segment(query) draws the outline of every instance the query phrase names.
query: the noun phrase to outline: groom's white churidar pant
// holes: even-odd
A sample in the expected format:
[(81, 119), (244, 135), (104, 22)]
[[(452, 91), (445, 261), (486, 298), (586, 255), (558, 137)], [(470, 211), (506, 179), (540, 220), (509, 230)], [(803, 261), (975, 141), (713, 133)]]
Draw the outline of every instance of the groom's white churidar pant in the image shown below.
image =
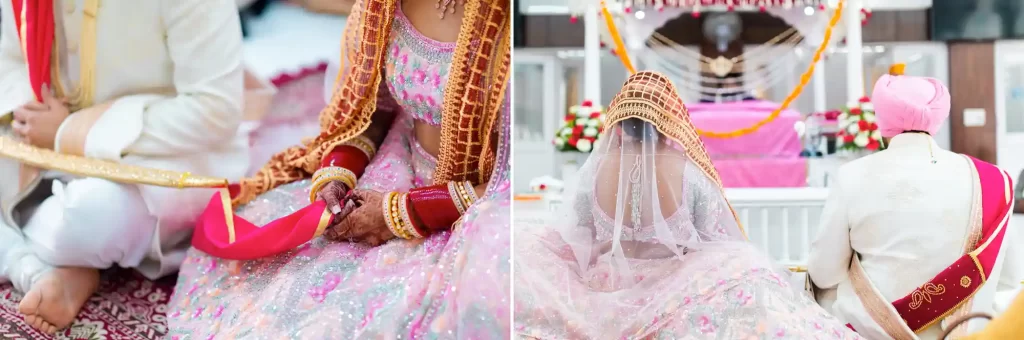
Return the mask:
[(63, 182), (57, 179), (53, 180), (53, 193), (43, 201), (27, 220), (21, 234), (12, 226), (0, 225), (0, 282), (10, 280), (16, 288), (23, 292), (28, 290), (33, 282), (55, 266), (68, 266), (98, 268), (108, 268), (115, 264), (125, 268), (131, 268), (139, 265), (153, 246), (153, 240), (157, 227), (157, 219), (150, 214), (137, 186), (120, 184), (96, 178), (84, 178)]

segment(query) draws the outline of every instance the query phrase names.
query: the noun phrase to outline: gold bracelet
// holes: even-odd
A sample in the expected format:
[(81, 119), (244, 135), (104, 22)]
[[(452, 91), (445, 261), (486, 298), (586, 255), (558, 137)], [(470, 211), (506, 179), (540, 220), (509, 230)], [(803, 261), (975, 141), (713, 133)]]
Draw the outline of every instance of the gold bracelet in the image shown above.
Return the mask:
[(408, 205), (408, 193), (404, 193), (400, 194), (399, 203), (399, 209), (402, 222), (403, 231), (411, 238), (423, 238), (424, 236), (419, 233), (414, 226), (413, 222), (412, 217), (409, 212)]
[(459, 197), (462, 201), (467, 210), (471, 206), (473, 202), (468, 193), (466, 187), (465, 182), (456, 184), (456, 189), (459, 193)]
[(382, 201), (382, 209), (384, 216), (385, 221), (390, 231), (397, 236), (401, 237), (401, 233), (397, 228), (397, 226), (391, 212), (392, 210), (392, 202), (394, 198), (397, 194), (396, 192), (390, 192), (385, 195)]
[(406, 227), (403, 222), (400, 209), (400, 203), (404, 197), (402, 193), (397, 193), (391, 197), (390, 210), (390, 216), (395, 226), (396, 236), (400, 237), (404, 239), (411, 239), (412, 237), (408, 232)]
[(461, 185), (457, 182), (451, 181), (447, 183), (450, 196), (456, 208), (460, 215), (466, 212), (459, 192), (456, 188), (456, 186)]
[(463, 183), (465, 184), (467, 195), (471, 203), (469, 204), (475, 203), (479, 198), (476, 193), (475, 191), (475, 187), (473, 186), (471, 182), (467, 181)]
[(341, 168), (325, 168), (315, 172), (312, 181), (315, 183), (324, 181), (325, 178), (332, 177), (342, 177), (344, 183), (349, 186), (348, 189), (354, 189), (357, 182), (356, 174), (347, 169)]
[(333, 181), (340, 181), (347, 186), (350, 190), (355, 188), (356, 178), (354, 173), (347, 169), (336, 167), (330, 167), (321, 169), (314, 173), (313, 182), (309, 198), (311, 203), (316, 201), (316, 197), (320, 190), (329, 183)]
[(325, 175), (346, 175), (350, 176), (354, 178), (356, 177), (355, 173), (348, 169), (343, 167), (332, 166), (330, 167), (325, 167), (318, 170), (313, 174), (313, 180), (315, 181), (316, 179)]
[(352, 146), (360, 150), (366, 155), (368, 160), (372, 160), (378, 150), (372, 140), (365, 136), (360, 135), (343, 143), (342, 145)]

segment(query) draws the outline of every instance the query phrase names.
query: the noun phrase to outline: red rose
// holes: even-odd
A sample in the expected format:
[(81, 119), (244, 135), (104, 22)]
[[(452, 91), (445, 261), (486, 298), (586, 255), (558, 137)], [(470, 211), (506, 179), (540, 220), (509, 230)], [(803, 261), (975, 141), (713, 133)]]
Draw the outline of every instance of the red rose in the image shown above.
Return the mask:
[(546, 189), (546, 185), (544, 184), (540, 184), (539, 187), (540, 190), (544, 190)]
[(876, 140), (871, 140), (865, 147), (866, 149), (871, 150), (878, 150), (880, 146), (880, 143)]
[(844, 141), (844, 143), (852, 143), (855, 138), (855, 136), (847, 134), (842, 136)]
[(868, 103), (870, 102), (870, 98), (866, 96), (862, 97), (859, 100), (860, 103)]
[(849, 109), (851, 115), (859, 115), (863, 112), (862, 111), (860, 108), (856, 107)]
[(601, 113), (599, 112), (594, 112), (588, 117), (591, 119), (598, 119), (600, 117)]
[(864, 120), (860, 120), (859, 122), (858, 120), (858, 128), (862, 131), (869, 131), (870, 123)]
[(589, 140), (592, 144), (596, 142), (596, 137), (584, 137), (583, 139)]
[(586, 107), (591, 107), (593, 104), (591, 100), (584, 100), (581, 106)]
[(839, 111), (827, 111), (829, 112), (825, 112), (824, 117), (827, 120), (837, 120), (838, 117), (840, 113)]
[(577, 126), (573, 128), (572, 133), (574, 135), (580, 135), (583, 133), (584, 127), (582, 126)]
[(874, 122), (871, 122), (868, 130), (870, 131), (874, 131), (878, 129), (878, 125)]
[(567, 122), (571, 122), (575, 120), (576, 118), (576, 116), (575, 115), (570, 113), (565, 116), (564, 119)]
[(573, 136), (568, 139), (567, 144), (571, 146), (572, 147), (576, 147), (576, 145), (579, 139), (578, 137)]

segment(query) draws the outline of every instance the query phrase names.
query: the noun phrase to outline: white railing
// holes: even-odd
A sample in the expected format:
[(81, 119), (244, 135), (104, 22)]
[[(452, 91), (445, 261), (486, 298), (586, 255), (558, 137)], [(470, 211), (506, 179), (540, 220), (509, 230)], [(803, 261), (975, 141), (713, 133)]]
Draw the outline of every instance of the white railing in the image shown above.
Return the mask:
[(806, 263), (810, 244), (816, 236), (828, 188), (798, 188), (752, 189), (728, 189), (726, 194), (737, 213), (750, 241), (758, 245), (782, 265), (800, 266)]
[[(743, 189), (727, 189), (726, 194), (737, 213), (751, 242), (755, 243), (781, 264), (792, 267), (806, 264), (810, 244), (816, 236), (828, 188), (791, 188), (763, 189), (745, 188)], [(515, 223), (542, 223), (561, 202), (558, 198), (538, 198), (528, 199), (521, 197), (515, 203)]]

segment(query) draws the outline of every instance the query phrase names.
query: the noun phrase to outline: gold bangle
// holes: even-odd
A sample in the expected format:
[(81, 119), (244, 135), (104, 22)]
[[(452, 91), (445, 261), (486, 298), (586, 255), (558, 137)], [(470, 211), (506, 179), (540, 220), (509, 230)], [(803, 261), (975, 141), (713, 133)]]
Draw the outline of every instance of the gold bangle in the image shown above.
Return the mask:
[(390, 210), (390, 216), (395, 226), (396, 235), (404, 239), (410, 239), (413, 237), (409, 235), (405, 227), (401, 216), (400, 205), (402, 194), (397, 193), (391, 197)]
[(476, 193), (475, 188), (470, 181), (465, 181), (464, 184), (470, 204), (475, 203), (479, 198)]
[(461, 185), (457, 182), (452, 181), (448, 183), (448, 188), (450, 196), (456, 208), (460, 215), (466, 212), (459, 192), (456, 188), (457, 185)]
[(382, 210), (384, 215), (385, 221), (390, 231), (397, 236), (401, 237), (401, 233), (397, 229), (397, 227), (395, 223), (395, 219), (392, 218), (391, 211), (393, 197), (398, 194), (394, 192), (390, 192), (385, 195), (382, 201)]
[(408, 194), (404, 193), (400, 194), (399, 203), (399, 208), (400, 214), (402, 221), (403, 231), (411, 238), (424, 238), (424, 235), (421, 235), (416, 229), (413, 224), (412, 216), (410, 215), (408, 207)]
[(327, 181), (336, 180), (340, 179), (342, 181), (347, 185), (349, 190), (354, 189), (356, 184), (357, 184), (357, 180), (354, 173), (348, 172), (328, 172), (326, 173), (322, 173), (317, 175), (313, 178), (313, 182), (316, 183)]
[(368, 160), (372, 160), (375, 155), (377, 151), (376, 147), (372, 140), (365, 136), (360, 135), (343, 143), (342, 145), (352, 146), (360, 150), (367, 156)]
[(316, 195), (329, 183), (335, 181), (339, 181), (351, 188), (355, 185), (352, 177), (346, 176), (323, 176), (313, 183), (310, 193), (310, 202), (316, 201)]
[(313, 173), (313, 180), (315, 181), (319, 178), (326, 175), (344, 175), (356, 178), (356, 174), (349, 169), (342, 167), (331, 166), (333, 167), (328, 167), (322, 168)]
[(473, 203), (468, 194), (466, 189), (465, 182), (456, 184), (456, 188), (459, 192), (459, 196), (467, 210)]
[(326, 174), (322, 174), (316, 177), (313, 182), (309, 198), (311, 203), (316, 201), (316, 197), (320, 190), (329, 183), (333, 181), (339, 181), (346, 185), (350, 190), (354, 188), (356, 183), (355, 176), (351, 171), (346, 172), (340, 172), (336, 174), (330, 173)]

